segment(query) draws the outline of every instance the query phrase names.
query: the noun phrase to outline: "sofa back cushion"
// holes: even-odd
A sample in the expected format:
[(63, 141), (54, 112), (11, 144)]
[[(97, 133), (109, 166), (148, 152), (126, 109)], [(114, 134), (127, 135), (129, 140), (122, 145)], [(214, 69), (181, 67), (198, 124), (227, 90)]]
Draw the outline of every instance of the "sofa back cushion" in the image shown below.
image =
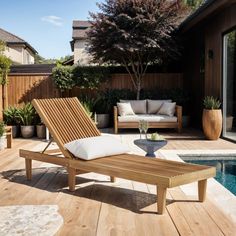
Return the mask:
[(146, 100), (120, 100), (121, 103), (128, 103), (126, 102), (130, 103), (133, 110), (135, 114), (146, 114), (147, 112), (147, 107)]
[(147, 103), (147, 113), (150, 114), (155, 114), (159, 111), (161, 107), (164, 102), (172, 102), (172, 100), (149, 100), (148, 98)]
[(130, 103), (117, 103), (118, 112), (120, 116), (132, 115), (136, 115), (135, 114), (132, 108)]
[(157, 114), (170, 116), (174, 116), (176, 104), (174, 101), (174, 103), (164, 102), (161, 107)]

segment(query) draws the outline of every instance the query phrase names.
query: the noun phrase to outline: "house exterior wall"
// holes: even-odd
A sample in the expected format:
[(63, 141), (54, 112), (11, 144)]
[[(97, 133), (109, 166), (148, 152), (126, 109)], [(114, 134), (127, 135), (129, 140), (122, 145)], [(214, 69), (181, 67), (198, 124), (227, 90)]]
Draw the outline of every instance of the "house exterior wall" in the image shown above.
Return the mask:
[(34, 56), (32, 52), (23, 46), (16, 46), (10, 45), (12, 46), (7, 46), (5, 51), (4, 54), (8, 57), (14, 62), (20, 64), (34, 64)]
[(79, 40), (76, 40), (74, 44), (74, 64), (80, 63), (78, 64), (84, 65), (88, 64), (90, 62), (91, 58), (86, 50), (86, 40), (82, 40), (83, 39)]
[[(236, 26), (236, 4), (231, 4), (233, 5), (222, 11), (216, 16), (212, 18), (206, 23), (205, 28), (205, 49), (206, 57), (205, 66), (206, 70), (205, 79), (205, 95), (211, 95), (216, 96), (222, 99), (222, 74), (223, 66), (222, 62), (223, 58), (223, 37), (226, 32)], [(213, 51), (213, 59), (210, 59), (208, 55), (210, 49)]]
[[(201, 122), (202, 106), (202, 100), (205, 96), (210, 95), (223, 99), (222, 88), (223, 81), (222, 81), (223, 37), (224, 33), (236, 26), (236, 4), (233, 4), (222, 10), (208, 19), (204, 20), (197, 26), (196, 26), (191, 30), (186, 33), (187, 41), (185, 46), (184, 63), (184, 80), (185, 88), (190, 90), (192, 97), (192, 104), (194, 104), (194, 109), (191, 109), (191, 115), (193, 123), (200, 126)], [(213, 52), (213, 57), (209, 56), (209, 52)], [(204, 53), (201, 53), (202, 49)]]

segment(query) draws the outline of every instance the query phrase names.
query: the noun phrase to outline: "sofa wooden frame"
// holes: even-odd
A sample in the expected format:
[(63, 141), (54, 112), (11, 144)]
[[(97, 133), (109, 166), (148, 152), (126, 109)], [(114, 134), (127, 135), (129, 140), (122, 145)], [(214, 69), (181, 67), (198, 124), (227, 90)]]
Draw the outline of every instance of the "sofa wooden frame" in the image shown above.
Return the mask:
[[(176, 109), (175, 114), (177, 118), (177, 122), (149, 122), (148, 124), (149, 128), (172, 128), (177, 129), (180, 134), (182, 130), (182, 106), (176, 105)], [(135, 129), (133, 128), (138, 129), (139, 125), (139, 122), (119, 122), (118, 117), (118, 110), (117, 106), (114, 106), (114, 133), (117, 134), (119, 129), (128, 129), (126, 128)]]

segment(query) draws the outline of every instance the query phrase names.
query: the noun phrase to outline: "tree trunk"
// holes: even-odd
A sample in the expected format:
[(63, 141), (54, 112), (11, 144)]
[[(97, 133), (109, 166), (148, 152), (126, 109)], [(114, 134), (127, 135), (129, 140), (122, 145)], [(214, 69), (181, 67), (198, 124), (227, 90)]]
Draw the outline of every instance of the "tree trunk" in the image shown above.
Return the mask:
[(141, 81), (137, 82), (137, 89), (136, 93), (137, 91), (136, 98), (138, 100), (140, 100), (140, 96), (141, 86), (141, 82), (139, 82)]

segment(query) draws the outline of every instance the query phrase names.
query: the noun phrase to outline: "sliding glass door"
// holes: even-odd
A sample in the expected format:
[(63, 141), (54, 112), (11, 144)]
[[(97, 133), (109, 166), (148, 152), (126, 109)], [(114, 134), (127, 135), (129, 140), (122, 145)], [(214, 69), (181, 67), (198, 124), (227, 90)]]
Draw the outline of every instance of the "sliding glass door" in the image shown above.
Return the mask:
[(223, 56), (223, 136), (225, 137), (236, 141), (236, 29), (224, 35)]

